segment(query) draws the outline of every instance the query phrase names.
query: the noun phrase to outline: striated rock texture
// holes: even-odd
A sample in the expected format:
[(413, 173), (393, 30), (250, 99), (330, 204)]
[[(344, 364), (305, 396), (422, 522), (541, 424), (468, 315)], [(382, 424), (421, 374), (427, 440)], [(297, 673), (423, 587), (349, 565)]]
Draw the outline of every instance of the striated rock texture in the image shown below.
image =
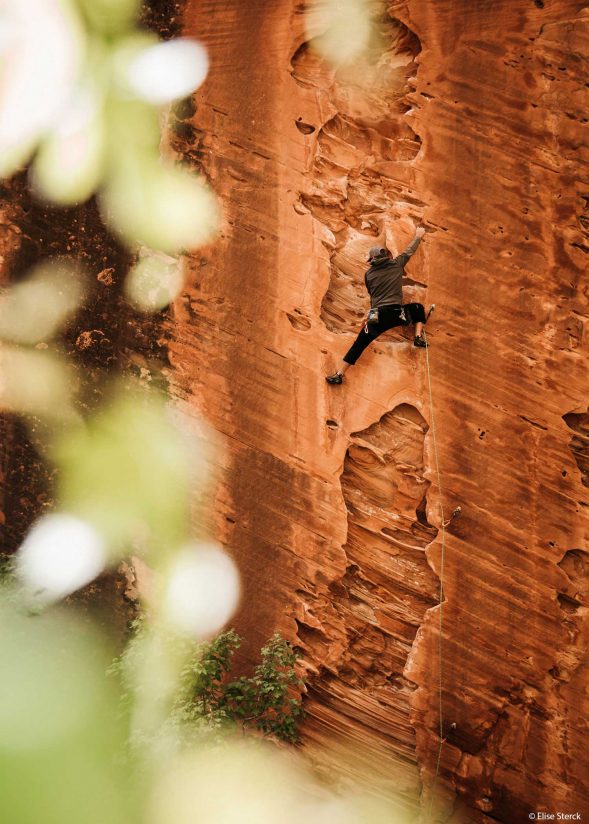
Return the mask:
[[(586, 339), (589, 180), (586, 145), (589, 15), (578, 0), (474, 2), (451, 0), (392, 2), (377, 22), (386, 47), (352, 74), (333, 70), (316, 56), (304, 26), (306, 6), (282, 1), (188, 2), (184, 11), (184, 32), (204, 39), (212, 57), (211, 75), (191, 106), (180, 107), (171, 125), (171, 142), (178, 154), (205, 172), (222, 198), (226, 220), (220, 241), (192, 260), (193, 280), (172, 313), (170, 355), (178, 399), (204, 413), (225, 436), (224, 471), (217, 498), (218, 532), (239, 560), (246, 589), (238, 623), (254, 651), (277, 626), (300, 647), (310, 675), (304, 748), (326, 771), (366, 781), (378, 792), (395, 792), (400, 808), (438, 820), (523, 822), (534, 809), (589, 814), (587, 612), (588, 537)], [(421, 221), (429, 228), (425, 242), (408, 267), (407, 297), (439, 305), (428, 329), (433, 408), (429, 405), (425, 354), (410, 347), (406, 332), (388, 333), (366, 353), (340, 389), (322, 380), (353, 339), (366, 307), (362, 281), (367, 248), (379, 237), (400, 250)], [(438, 600), (442, 558), (442, 503), (446, 520), (461, 506), (446, 528), (441, 687), (440, 693)], [(439, 697), (444, 741), (437, 782), (433, 784), (439, 745)], [(321, 747), (337, 738), (345, 751), (326, 756)], [(442, 489), (435, 474), (434, 423)]]
[[(152, 0), (145, 19), (165, 35), (197, 35), (208, 45), (211, 76), (193, 99), (174, 108), (168, 142), (180, 160), (205, 173), (220, 196), (224, 210), (223, 232), (216, 244), (191, 258), (188, 288), (167, 316), (145, 323), (124, 306), (119, 290), (127, 259), (100, 227), (92, 204), (64, 213), (57, 229), (14, 181), (2, 192), (7, 204), (2, 230), (3, 278), (9, 279), (20, 253), (32, 262), (50, 253), (81, 255), (96, 278), (96, 290), (64, 343), (86, 373), (92, 403), (93, 366), (139, 370), (155, 359), (165, 366), (176, 403), (205, 415), (225, 437), (216, 502), (216, 533), (238, 558), (245, 589), (237, 627), (247, 638), (244, 667), (276, 628), (297, 644), (309, 675), (304, 750), (320, 769), (335, 780), (366, 783), (373, 791), (391, 796), (411, 820), (520, 823), (534, 810), (589, 814), (589, 768), (586, 744), (589, 712), (589, 418), (586, 371), (589, 228), (589, 158), (587, 150), (587, 74), (589, 14), (582, 0), (402, 0), (373, 8), (383, 46), (353, 72), (332, 69), (316, 56), (304, 24), (308, 7), (292, 0), (186, 0), (185, 4)], [(363, 287), (366, 252), (377, 241), (402, 249), (420, 222), (429, 232), (408, 268), (406, 300), (435, 301), (438, 307), (428, 327), (429, 355), (412, 347), (406, 330), (387, 333), (361, 357), (342, 387), (328, 387), (323, 379), (350, 344), (368, 306)], [(7, 418), (3, 463), (8, 483), (6, 547), (14, 549), (31, 519), (51, 502), (51, 485), (19, 424)], [(438, 605), (443, 572), (443, 613)]]

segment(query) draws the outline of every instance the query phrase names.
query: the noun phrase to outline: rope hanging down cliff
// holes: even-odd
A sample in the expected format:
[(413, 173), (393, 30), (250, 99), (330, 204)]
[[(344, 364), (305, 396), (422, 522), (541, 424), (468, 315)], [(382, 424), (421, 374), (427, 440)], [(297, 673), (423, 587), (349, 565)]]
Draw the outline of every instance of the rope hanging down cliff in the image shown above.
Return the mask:
[(370, 267), (365, 275), (365, 285), (371, 299), (371, 306), (366, 321), (349, 351), (345, 354), (337, 371), (325, 379), (330, 384), (342, 384), (346, 370), (355, 363), (367, 346), (384, 332), (397, 326), (415, 325), (414, 346), (425, 349), (427, 378), (436, 474), (440, 500), (441, 530), (441, 555), (439, 601), (439, 646), (438, 650), (439, 672), (438, 696), (439, 700), (439, 746), (428, 820), (431, 816), (435, 788), (439, 775), (444, 738), (443, 731), (443, 612), (444, 586), (445, 540), (446, 523), (443, 506), (443, 494), (438, 454), (428, 345), (424, 327), (435, 307), (433, 303), (426, 317), (422, 303), (402, 304), (402, 281), (406, 263), (415, 252), (425, 234), (424, 227), (418, 227), (410, 244), (400, 255), (393, 257), (386, 247), (376, 245), (369, 250), (368, 260)]
[[(439, 742), (434, 779), (432, 784), (430, 802), (427, 820), (431, 821), (435, 788), (439, 775), (443, 746), (445, 742), (443, 731), (443, 611), (444, 589), (445, 541), (446, 523), (443, 505), (443, 494), (437, 444), (429, 355), (429, 347), (426, 346), (426, 367), (432, 434), (436, 479), (438, 488), (441, 524), (441, 553), (439, 577), (440, 584), (439, 589), (439, 626), (438, 659), (439, 672), (438, 687), (439, 715)], [(424, 338), (426, 337), (424, 329)]]

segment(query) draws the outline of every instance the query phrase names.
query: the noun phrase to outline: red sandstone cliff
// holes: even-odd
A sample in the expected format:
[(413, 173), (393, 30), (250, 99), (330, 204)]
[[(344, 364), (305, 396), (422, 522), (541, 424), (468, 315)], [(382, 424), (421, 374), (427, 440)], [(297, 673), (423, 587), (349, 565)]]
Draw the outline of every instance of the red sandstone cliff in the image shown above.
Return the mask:
[(221, 535), (238, 557), (246, 586), (240, 621), (255, 648), (277, 625), (303, 649), (311, 672), (304, 742), (310, 754), (337, 735), (358, 755), (341, 770), (399, 790), (411, 810), (431, 784), (438, 748), (438, 593), (440, 569), (440, 491), (436, 482), (424, 353), (413, 349), (404, 334), (389, 333), (365, 355), (342, 388), (326, 386), (323, 377), (349, 345), (365, 309), (362, 282), (366, 249), (382, 233), (398, 249), (420, 222), (428, 228), (427, 240), (409, 265), (410, 295), (439, 305), (429, 331), (433, 397), (445, 512), (463, 508), (449, 526), (446, 543), (442, 691), (444, 737), (440, 775), (446, 799), (433, 807), (441, 821), (462, 807), (473, 821), (523, 822), (533, 809), (589, 812), (589, 776), (584, 738), (588, 705), (587, 604), (589, 593), (586, 366), (582, 345), (587, 316), (588, 154), (585, 146), (589, 17), (579, 0), (479, 2), (440, 0), (391, 3), (381, 28), (389, 48), (371, 91), (334, 73), (316, 57), (305, 38), (302, 5), (253, 2), (187, 3), (184, 31), (204, 38), (213, 60), (209, 79), (196, 97), (196, 112), (176, 125), (176, 149), (189, 148), (223, 199), (226, 229), (218, 244), (193, 262), (194, 283), (174, 309), (170, 353), (178, 395), (202, 411), (226, 437), (226, 471), (218, 499)]
[[(239, 560), (246, 591), (238, 622), (255, 652), (276, 627), (300, 647), (310, 672), (304, 749), (323, 769), (395, 794), (402, 809), (427, 812), (439, 745), (439, 590), (441, 567), (441, 500), (447, 517), (460, 505), (446, 532), (441, 685), (444, 742), (432, 820), (518, 823), (534, 809), (589, 813), (589, 774), (585, 744), (589, 698), (589, 491), (589, 436), (583, 339), (586, 334), (589, 177), (586, 143), (589, 17), (580, 0), (410, 0), (392, 3), (380, 26), (387, 56), (352, 79), (336, 74), (316, 57), (305, 36), (304, 6), (287, 0), (186, 1), (183, 31), (206, 42), (212, 62), (209, 78), (191, 105), (178, 108), (169, 132), (173, 150), (208, 175), (224, 206), (224, 231), (216, 246), (191, 259), (191, 283), (166, 320), (139, 321), (119, 295), (127, 257), (101, 229), (93, 205), (64, 212), (58, 230), (14, 181), (4, 189), (7, 209), (2, 235), (5, 274), (18, 264), (73, 249), (97, 274), (92, 304), (67, 343), (92, 383), (94, 365), (139, 368), (155, 357), (166, 365), (177, 403), (202, 412), (226, 438), (222, 479), (217, 496), (218, 534)], [(367, 352), (342, 387), (328, 387), (323, 379), (349, 345), (366, 307), (362, 282), (366, 250), (380, 236), (399, 249), (419, 222), (429, 228), (425, 242), (410, 263), (407, 296), (439, 305), (428, 329), (434, 409), (429, 406), (424, 353), (412, 348), (404, 332), (389, 333)], [(17, 423), (9, 421), (3, 465), (10, 491), (5, 501), (11, 546), (50, 496), (50, 485)], [(321, 748), (336, 739), (352, 754), (327, 756)], [(432, 412), (435, 418), (442, 490), (435, 474)]]

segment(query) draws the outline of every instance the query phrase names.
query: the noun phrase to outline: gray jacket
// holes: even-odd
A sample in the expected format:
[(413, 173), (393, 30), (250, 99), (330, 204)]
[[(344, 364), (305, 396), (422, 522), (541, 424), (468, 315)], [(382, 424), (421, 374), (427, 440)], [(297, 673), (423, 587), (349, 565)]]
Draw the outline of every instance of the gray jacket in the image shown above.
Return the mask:
[(371, 299), (371, 308), (394, 304), (402, 305), (402, 280), (404, 273), (404, 268), (409, 259), (417, 249), (421, 239), (415, 237), (407, 248), (395, 258), (382, 257), (375, 259), (365, 275), (365, 284)]

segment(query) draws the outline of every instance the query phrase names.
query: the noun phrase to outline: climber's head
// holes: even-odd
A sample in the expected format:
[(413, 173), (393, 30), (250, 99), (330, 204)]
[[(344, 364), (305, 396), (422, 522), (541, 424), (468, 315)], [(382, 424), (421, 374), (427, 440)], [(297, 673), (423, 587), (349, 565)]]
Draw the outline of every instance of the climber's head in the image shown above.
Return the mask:
[(379, 246), (375, 246), (370, 248), (368, 259), (368, 263), (372, 263), (377, 260), (382, 260), (386, 258), (390, 257), (390, 252), (384, 247)]

